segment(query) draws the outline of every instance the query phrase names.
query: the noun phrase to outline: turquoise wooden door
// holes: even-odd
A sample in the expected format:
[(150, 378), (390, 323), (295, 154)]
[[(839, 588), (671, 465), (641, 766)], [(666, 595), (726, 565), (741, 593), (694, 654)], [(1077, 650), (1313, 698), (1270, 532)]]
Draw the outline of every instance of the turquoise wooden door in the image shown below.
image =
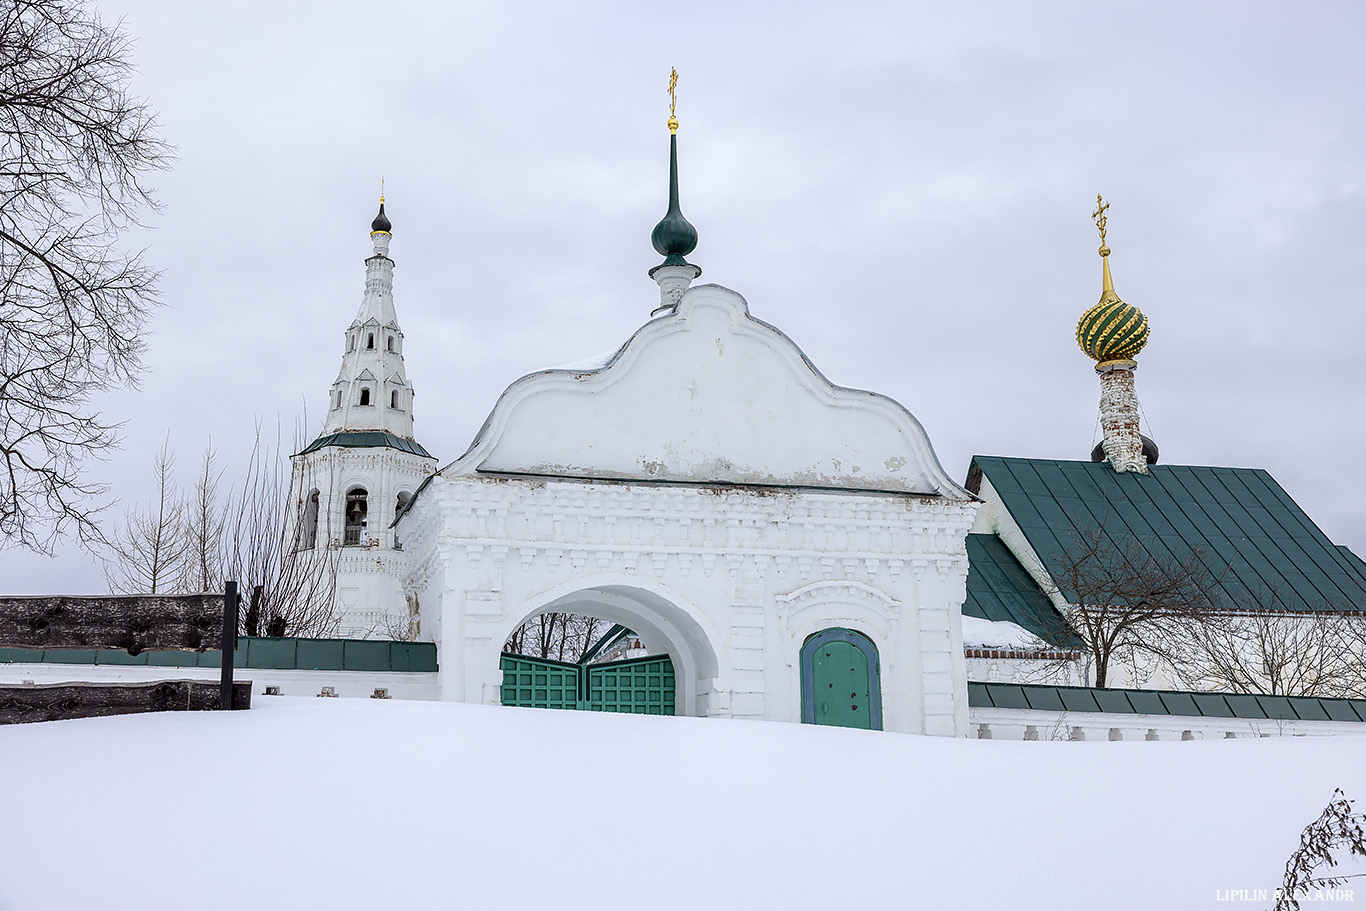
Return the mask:
[(832, 628), (816, 633), (807, 640), (801, 651), (802, 691), (802, 720), (806, 723), (879, 730), (882, 726), (877, 648), (863, 635), (851, 630)]

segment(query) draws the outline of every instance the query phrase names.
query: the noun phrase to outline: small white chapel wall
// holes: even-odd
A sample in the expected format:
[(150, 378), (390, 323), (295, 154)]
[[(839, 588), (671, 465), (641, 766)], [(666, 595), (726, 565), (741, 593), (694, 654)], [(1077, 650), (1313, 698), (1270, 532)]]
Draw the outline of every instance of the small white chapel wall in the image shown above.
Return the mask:
[(505, 390), (467, 453), (437, 473), (397, 527), (412, 565), (405, 587), (420, 606), (422, 636), (440, 643), (442, 698), (470, 702), (499, 701), (499, 650), (509, 634), (529, 617), (548, 609), (570, 609), (620, 622), (668, 650), (675, 662), (679, 713), (799, 721), (801, 717), (800, 650), (808, 635), (837, 626), (861, 632), (877, 646), (885, 729), (966, 736), (967, 703), (960, 614), (967, 572), (965, 537), (979, 504), (942, 470), (922, 426), (902, 405), (882, 395), (833, 385), (778, 329), (752, 317), (739, 293), (703, 284), (651, 319), (605, 363), (529, 374)]

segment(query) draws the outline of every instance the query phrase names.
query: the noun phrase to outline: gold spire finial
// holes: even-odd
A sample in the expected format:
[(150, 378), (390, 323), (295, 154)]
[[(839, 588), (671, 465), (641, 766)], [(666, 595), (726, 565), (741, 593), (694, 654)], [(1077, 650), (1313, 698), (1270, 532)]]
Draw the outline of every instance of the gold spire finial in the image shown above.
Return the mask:
[(381, 192), (380, 203), (384, 205), (385, 199), (385, 180), (382, 175), (381, 182)]
[(676, 68), (671, 68), (671, 73), (669, 83), (668, 91), (670, 95), (670, 116), (668, 124), (671, 134), (676, 134), (678, 126), (678, 122), (675, 115), (676, 101), (676, 86), (678, 79)]

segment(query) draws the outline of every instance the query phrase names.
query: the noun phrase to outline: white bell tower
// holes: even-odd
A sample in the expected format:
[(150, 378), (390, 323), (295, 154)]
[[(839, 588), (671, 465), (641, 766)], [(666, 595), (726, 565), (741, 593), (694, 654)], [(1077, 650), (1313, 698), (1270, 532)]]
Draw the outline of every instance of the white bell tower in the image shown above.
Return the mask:
[(331, 388), (322, 434), (293, 458), (290, 505), (297, 552), (311, 551), (309, 562), (335, 573), (335, 602), (340, 622), (336, 634), (344, 638), (390, 638), (411, 636), (409, 608), (400, 583), (408, 562), (391, 526), (398, 513), (438, 463), (414, 438), (413, 395), (403, 361), (403, 335), (397, 320), (392, 294), (394, 262), (388, 257), (392, 227), (381, 196), (379, 213), (371, 224), (373, 255), (366, 259), (366, 285), (359, 311), (347, 330), (341, 368)]

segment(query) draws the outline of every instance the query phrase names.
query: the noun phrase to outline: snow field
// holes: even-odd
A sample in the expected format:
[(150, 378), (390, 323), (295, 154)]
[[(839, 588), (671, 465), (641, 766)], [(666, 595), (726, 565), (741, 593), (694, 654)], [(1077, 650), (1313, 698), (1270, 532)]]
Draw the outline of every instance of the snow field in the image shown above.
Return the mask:
[(1261, 908), (1264, 904), (1219, 901), (1219, 890), (1274, 888), (1302, 830), (1340, 786), (1353, 798), (1366, 798), (1366, 739), (1357, 736), (1178, 743), (1038, 743), (959, 740), (732, 720), (623, 716), (416, 702), (258, 697), (251, 712), (126, 716), (0, 728), (0, 771), (6, 784), (0, 840), (0, 909), (469, 909), (654, 907), (667, 909), (868, 908)]

